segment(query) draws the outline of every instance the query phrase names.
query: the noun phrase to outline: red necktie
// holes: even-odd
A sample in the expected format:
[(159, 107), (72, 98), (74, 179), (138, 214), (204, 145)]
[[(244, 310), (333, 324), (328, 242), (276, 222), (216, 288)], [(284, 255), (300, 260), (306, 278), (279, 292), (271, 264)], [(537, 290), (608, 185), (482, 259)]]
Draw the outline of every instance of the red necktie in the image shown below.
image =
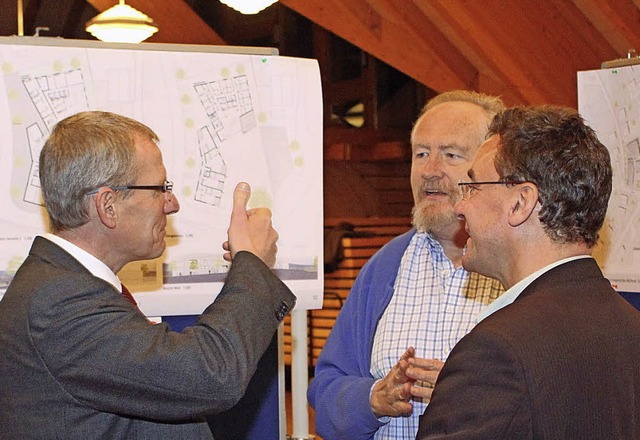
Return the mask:
[[(136, 307), (142, 315), (142, 313), (137, 304), (137, 303), (130, 292), (129, 291), (123, 284), (121, 284), (122, 290), (122, 294), (125, 298), (125, 299)], [(154, 321), (148, 321), (155, 325), (157, 323)]]
[(128, 301), (132, 304), (137, 307), (137, 303), (130, 292), (129, 291), (125, 286), (121, 284), (122, 290), (122, 294), (125, 298)]

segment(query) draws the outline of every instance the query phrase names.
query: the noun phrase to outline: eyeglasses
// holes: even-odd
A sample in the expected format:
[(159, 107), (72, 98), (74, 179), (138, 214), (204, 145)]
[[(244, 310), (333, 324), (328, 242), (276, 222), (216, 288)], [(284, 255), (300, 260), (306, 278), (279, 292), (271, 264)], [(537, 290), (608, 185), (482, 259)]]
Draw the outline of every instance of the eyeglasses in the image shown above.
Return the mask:
[[(108, 187), (115, 191), (130, 190), (130, 189), (141, 190), (155, 190), (160, 191), (166, 194), (169, 199), (172, 197), (173, 182), (167, 180), (161, 185), (132, 185), (112, 186)], [(87, 195), (98, 194), (99, 188), (87, 192)]]
[(461, 190), (463, 200), (468, 200), (473, 192), (480, 189), (478, 187), (481, 185), (513, 185), (525, 183), (527, 182), (523, 181), (500, 181), (478, 182), (467, 182), (459, 181), (458, 184)]

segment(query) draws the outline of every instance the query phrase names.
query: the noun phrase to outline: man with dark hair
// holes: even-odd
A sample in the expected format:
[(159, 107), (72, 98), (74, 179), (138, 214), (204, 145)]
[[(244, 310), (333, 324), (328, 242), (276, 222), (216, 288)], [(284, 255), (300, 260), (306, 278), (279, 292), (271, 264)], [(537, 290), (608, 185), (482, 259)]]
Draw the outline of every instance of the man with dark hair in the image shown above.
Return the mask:
[(167, 216), (179, 211), (179, 203), (166, 173), (156, 135), (149, 127), (124, 116), (98, 111), (79, 113), (58, 122), (44, 146), (39, 161), (40, 181), (53, 233), (35, 239), (27, 259), (16, 274), (0, 304), (0, 436), (3, 440), (42, 439), (209, 439), (213, 438), (204, 416), (231, 408), (244, 394), (250, 380), (282, 319), (295, 303), (295, 297), (268, 267), (275, 262), (277, 232), (272, 228), (270, 211), (265, 208), (246, 210), (251, 188), (244, 182), (236, 187), (224, 258), (233, 262), (220, 294), (192, 326), (180, 333), (172, 332), (165, 323), (151, 324), (135, 305), (135, 301), (122, 286), (116, 274), (128, 262), (159, 257), (165, 249)]
[[(574, 110), (548, 106), (509, 109), (495, 117), (490, 127), (488, 140), (480, 147), (468, 175), (470, 181), (459, 183), (463, 188), (463, 199), (456, 204), (455, 212), (465, 220), (469, 236), (462, 261), (465, 268), (500, 280), (507, 291), (481, 314), (478, 325), (456, 345), (440, 373), (430, 404), (421, 419), (417, 439), (640, 439), (640, 408), (638, 404), (640, 385), (640, 314), (614, 291), (591, 255), (603, 223), (612, 186), (612, 171), (608, 151)], [(411, 366), (406, 373), (411, 377), (415, 374)]]

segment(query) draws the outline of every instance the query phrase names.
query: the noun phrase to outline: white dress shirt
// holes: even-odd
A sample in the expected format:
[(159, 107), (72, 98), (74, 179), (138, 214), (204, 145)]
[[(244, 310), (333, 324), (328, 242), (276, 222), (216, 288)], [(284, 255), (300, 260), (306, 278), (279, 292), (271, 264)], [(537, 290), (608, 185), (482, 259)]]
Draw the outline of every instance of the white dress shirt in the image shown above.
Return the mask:
[(509, 289), (502, 295), (483, 310), (478, 316), (477, 321), (478, 323), (497, 311), (511, 304), (515, 301), (525, 288), (542, 275), (552, 269), (562, 264), (579, 259), (592, 258), (590, 255), (579, 255), (559, 260), (542, 268), (521, 280)]
[(122, 286), (121, 282), (117, 276), (109, 267), (97, 258), (74, 244), (54, 234), (47, 233), (44, 237), (45, 238), (61, 247), (75, 258), (95, 276), (104, 280), (113, 285), (116, 290), (122, 293)]

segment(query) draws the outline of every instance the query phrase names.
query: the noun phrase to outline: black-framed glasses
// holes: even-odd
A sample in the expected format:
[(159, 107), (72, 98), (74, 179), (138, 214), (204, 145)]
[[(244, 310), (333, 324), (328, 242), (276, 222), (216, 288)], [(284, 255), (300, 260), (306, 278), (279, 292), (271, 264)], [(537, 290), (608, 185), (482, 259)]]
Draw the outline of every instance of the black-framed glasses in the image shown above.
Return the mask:
[(523, 181), (499, 181), (471, 182), (467, 182), (459, 181), (458, 184), (461, 190), (463, 200), (468, 200), (474, 191), (479, 190), (479, 186), (484, 185), (513, 185), (525, 183), (527, 182)]
[[(173, 185), (172, 181), (165, 180), (165, 182), (161, 185), (130, 185), (112, 186), (108, 187), (115, 191), (130, 190), (154, 190), (164, 192), (170, 199), (172, 195)], [(87, 192), (87, 195), (97, 194), (100, 188)]]

